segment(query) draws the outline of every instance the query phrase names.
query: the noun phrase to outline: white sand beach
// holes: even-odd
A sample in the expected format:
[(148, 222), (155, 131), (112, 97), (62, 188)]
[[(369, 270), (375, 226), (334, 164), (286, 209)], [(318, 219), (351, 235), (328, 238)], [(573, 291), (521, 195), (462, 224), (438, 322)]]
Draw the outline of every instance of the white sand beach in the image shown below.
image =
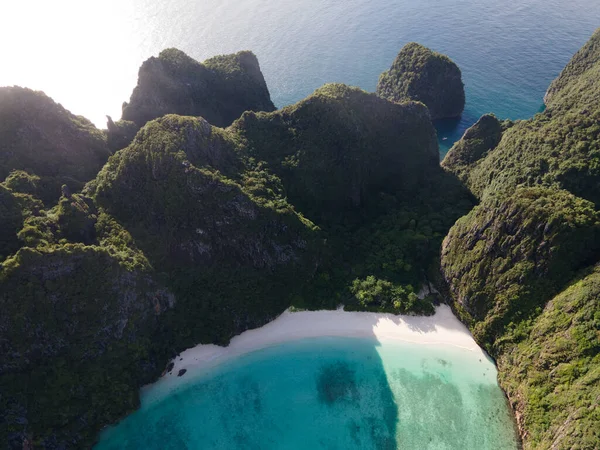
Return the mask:
[[(147, 391), (143, 403), (152, 402), (156, 400), (211, 368), (245, 354), (283, 343), (307, 338), (326, 337), (349, 337), (372, 338), (382, 343), (386, 341), (399, 341), (421, 345), (450, 346), (477, 353), (485, 358), (485, 354), (476, 343), (468, 329), (455, 317), (448, 305), (440, 305), (433, 316), (410, 316), (361, 312), (346, 312), (342, 310), (328, 311), (304, 311), (296, 312), (286, 311), (276, 319), (260, 328), (247, 331), (232, 339), (229, 346), (225, 347), (214, 345), (199, 345), (183, 352), (173, 360), (173, 368)], [(179, 377), (179, 372), (185, 368), (185, 376)]]

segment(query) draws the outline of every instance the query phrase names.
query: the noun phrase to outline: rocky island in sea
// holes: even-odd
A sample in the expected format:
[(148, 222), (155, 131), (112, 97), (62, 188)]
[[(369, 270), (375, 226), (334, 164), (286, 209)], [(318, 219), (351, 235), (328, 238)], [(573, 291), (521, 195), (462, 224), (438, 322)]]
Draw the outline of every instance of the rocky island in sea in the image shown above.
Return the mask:
[[(500, 386), (507, 392), (524, 448), (597, 448), (599, 441), (598, 418), (600, 356), (598, 272), (600, 220), (596, 206), (599, 200), (600, 34), (598, 30), (552, 85), (546, 97), (547, 110), (528, 121), (512, 123), (485, 116), (452, 149), (440, 168), (432, 118), (460, 115), (465, 102), (459, 75), (446, 58), (442, 71), (458, 81), (449, 110), (416, 95), (389, 99), (341, 84), (327, 84), (299, 103), (275, 112), (255, 57), (247, 52), (197, 63), (178, 50), (170, 50), (142, 65), (139, 82), (119, 121), (109, 120), (108, 130), (99, 130), (82, 117), (72, 115), (43, 94), (20, 88), (0, 88), (0, 188), (0, 441), (10, 448), (90, 448), (101, 430), (139, 408), (139, 387), (157, 380), (174, 356), (199, 344), (227, 344), (232, 337), (272, 321), (290, 306), (307, 309), (334, 309), (342, 303), (350, 310), (403, 314), (434, 314), (436, 302), (446, 301), (498, 364)], [(409, 72), (417, 80), (429, 80), (428, 66), (395, 64), (382, 80), (402, 80)], [(411, 43), (415, 61), (430, 60), (431, 53)], [(434, 286), (442, 295), (417, 295), (423, 283)]]
[(381, 74), (377, 87), (376, 95), (394, 102), (402, 102), (410, 100), (422, 102), (428, 107), (432, 120), (460, 117), (465, 107), (465, 93), (460, 69), (452, 60), (445, 55), (435, 52), (415, 42), (405, 45), (397, 56), (389, 70)]

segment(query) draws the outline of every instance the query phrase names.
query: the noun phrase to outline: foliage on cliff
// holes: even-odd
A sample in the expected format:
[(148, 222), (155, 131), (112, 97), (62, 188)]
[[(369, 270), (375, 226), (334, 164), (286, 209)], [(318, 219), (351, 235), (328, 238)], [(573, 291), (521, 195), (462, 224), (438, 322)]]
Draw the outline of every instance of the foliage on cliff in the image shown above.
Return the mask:
[(28, 216), (35, 215), (42, 207), (41, 202), (30, 195), (14, 192), (10, 189), (6, 187), (5, 183), (0, 183), (0, 264), (7, 257), (18, 250), (21, 245), (18, 239), (17, 234), (22, 227), (24, 221)]
[(486, 157), (489, 152), (497, 147), (501, 140), (504, 131), (512, 125), (510, 121), (501, 122), (493, 114), (488, 114), (483, 116), (472, 126), (466, 131), (461, 139), (453, 146), (451, 150), (443, 160), (441, 165), (453, 173), (463, 182), (468, 183), (468, 175), (474, 164)]
[(376, 91), (378, 96), (398, 103), (410, 100), (423, 102), (428, 108), (432, 119), (460, 117), (464, 109), (465, 103), (465, 95), (461, 72), (457, 65), (449, 57), (433, 51), (417, 43), (409, 43), (401, 49), (389, 70), (381, 74)]
[(256, 57), (252, 52), (244, 51), (235, 54), (219, 56), (200, 63), (194, 60), (180, 50), (172, 48), (161, 52), (158, 57), (151, 57), (140, 67), (138, 83), (132, 94), (130, 101), (124, 105), (122, 119), (132, 121), (142, 127), (147, 121), (172, 113), (182, 115), (201, 116), (215, 126), (228, 126), (246, 110), (263, 111), (271, 111), (275, 109), (273, 105)]
[(576, 197), (566, 191), (537, 188), (520, 188), (511, 196), (490, 196), (466, 216), (458, 220), (445, 239), (442, 251), (442, 269), (454, 297), (472, 319), (474, 336), (496, 355), (501, 351), (503, 342), (501, 338), (509, 324), (526, 320), (539, 313), (539, 309), (572, 278), (577, 270), (592, 262), (600, 249), (600, 216), (592, 203)]
[(264, 159), (282, 180), (291, 202), (310, 218), (319, 219), (345, 211), (363, 208), (379, 193), (402, 194), (415, 194), (427, 176), (436, 171), (438, 155), (434, 129), (422, 104), (412, 102), (401, 105), (391, 103), (359, 89), (337, 84), (329, 84), (319, 89), (306, 99), (294, 105), (272, 113), (246, 113), (232, 127), (240, 136), (249, 154), (258, 159)]
[(67, 184), (73, 189), (80, 188), (83, 183), (93, 178), (106, 161), (110, 155), (104, 134), (86, 119), (80, 116), (75, 116), (41, 92), (34, 91), (18, 87), (2, 87), (0, 91), (0, 180), (4, 180), (14, 170), (24, 171), (41, 178), (37, 183), (36, 194), (47, 203), (54, 203), (60, 195), (61, 184)]
[(257, 59), (252, 52), (242, 51), (235, 54), (218, 56), (199, 63), (178, 49), (171, 48), (162, 51), (158, 57), (152, 57), (145, 61), (139, 70), (138, 83), (131, 96), (130, 101), (123, 104), (122, 120), (115, 122), (108, 118), (108, 140), (113, 150), (124, 148), (132, 139), (135, 134), (146, 122), (167, 114), (175, 114), (189, 116), (200, 116), (215, 126), (224, 127), (229, 125), (246, 111), (271, 111), (275, 109)]
[[(460, 176), (476, 196), (481, 198), (491, 192), (505, 191), (510, 192), (520, 186), (544, 186), (561, 188), (599, 204), (600, 200), (600, 85), (597, 81), (600, 77), (600, 29), (577, 54), (550, 88), (546, 97), (548, 109), (530, 120), (520, 121), (503, 133), (502, 138), (496, 147), (465, 169), (460, 163), (460, 155), (470, 144), (468, 134), (450, 150), (443, 164), (448, 170)], [(496, 140), (497, 130), (481, 130), (488, 140)]]
[[(257, 160), (262, 158), (281, 180), (288, 199), (300, 212), (319, 226), (327, 240), (327, 257), (320, 265), (310, 294), (305, 296), (360, 308), (360, 301), (350, 292), (354, 280), (373, 276), (396, 285), (397, 289), (419, 289), (422, 282), (430, 277), (429, 268), (435, 265), (443, 237), (454, 221), (472, 207), (474, 201), (453, 176), (444, 173), (439, 167), (436, 136), (426, 109), (419, 103), (394, 104), (358, 89), (336, 84), (328, 84), (297, 104), (272, 113), (245, 113), (230, 129), (244, 149), (244, 153)], [(431, 310), (413, 303), (413, 311)], [(395, 312), (406, 310), (399, 306)], [(386, 305), (380, 309), (391, 310)]]
[(600, 441), (600, 334), (600, 269), (596, 266), (547, 303), (543, 311), (535, 321), (526, 322), (511, 333), (518, 337), (516, 346), (501, 356), (498, 361), (501, 384), (507, 392), (515, 410), (519, 412), (518, 421), (525, 434), (526, 448), (587, 449), (597, 448)]
[(22, 448), (24, 440), (36, 448), (51, 448), (78, 447), (90, 439), (88, 428), (113, 420), (138, 406), (137, 390), (141, 384), (153, 380), (164, 366), (152, 356), (151, 334), (165, 310), (173, 306), (174, 296), (152, 279), (150, 267), (144, 258), (111, 246), (87, 246), (66, 243), (33, 248), (24, 247), (15, 255), (7, 259), (0, 270), (0, 306), (3, 312), (0, 318), (0, 417), (0, 439), (11, 447)]
[(442, 269), (459, 311), (470, 325), (475, 335), (498, 361), (501, 382), (516, 413), (525, 448), (589, 449), (598, 447), (598, 397), (599, 337), (597, 291), (597, 269), (588, 269), (600, 260), (599, 218), (600, 116), (600, 33), (599, 29), (551, 86), (546, 97), (547, 110), (530, 120), (517, 122), (508, 129), (505, 125), (499, 138), (498, 122), (489, 127), (475, 126), (451, 149), (443, 163), (444, 167), (461, 178), (482, 202), (468, 215), (460, 219), (447, 235), (442, 252)]

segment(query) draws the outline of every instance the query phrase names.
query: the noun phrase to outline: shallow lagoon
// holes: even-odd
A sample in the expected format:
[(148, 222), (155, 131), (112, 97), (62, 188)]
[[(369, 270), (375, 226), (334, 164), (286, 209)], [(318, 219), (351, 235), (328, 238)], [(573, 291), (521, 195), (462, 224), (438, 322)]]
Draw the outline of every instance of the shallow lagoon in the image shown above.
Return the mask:
[(185, 374), (175, 392), (167, 396), (159, 395), (160, 384), (145, 391), (142, 409), (102, 434), (97, 450), (128, 449), (385, 449), (505, 449), (517, 448), (514, 426), (504, 395), (497, 384), (495, 365), (480, 353), (446, 345), (436, 346), (363, 338), (321, 337), (289, 342), (250, 353), (205, 371)]

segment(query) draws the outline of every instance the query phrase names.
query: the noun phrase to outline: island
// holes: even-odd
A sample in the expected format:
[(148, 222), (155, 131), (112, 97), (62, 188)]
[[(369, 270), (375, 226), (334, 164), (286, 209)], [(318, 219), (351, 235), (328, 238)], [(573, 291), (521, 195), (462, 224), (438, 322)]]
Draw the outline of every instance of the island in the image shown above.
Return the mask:
[(410, 100), (422, 102), (428, 107), (432, 120), (461, 117), (465, 104), (465, 95), (461, 72), (458, 66), (448, 57), (413, 42), (403, 47), (397, 56), (389, 70), (381, 74), (376, 91), (377, 95), (394, 102), (402, 102)]

